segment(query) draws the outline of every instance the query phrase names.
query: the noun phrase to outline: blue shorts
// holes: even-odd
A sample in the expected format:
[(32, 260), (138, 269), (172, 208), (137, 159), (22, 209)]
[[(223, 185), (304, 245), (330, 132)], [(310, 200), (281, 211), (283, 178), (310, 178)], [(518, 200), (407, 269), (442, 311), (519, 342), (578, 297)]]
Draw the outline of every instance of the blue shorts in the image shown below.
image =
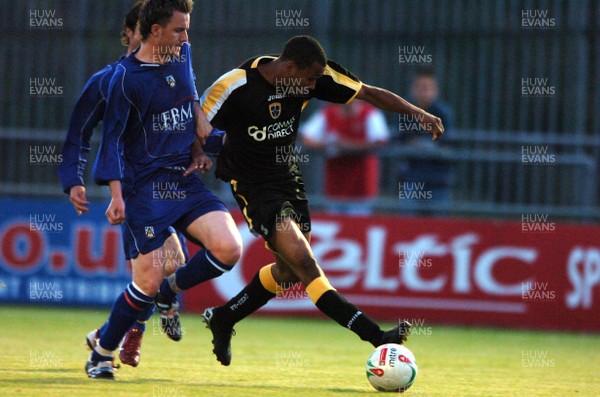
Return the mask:
[(209, 191), (196, 173), (183, 177), (183, 169), (179, 168), (173, 170), (161, 169), (144, 180), (136, 182), (134, 186), (125, 188), (125, 221), (122, 226), (125, 255), (135, 259), (139, 253), (146, 254), (162, 246), (167, 238), (171, 235), (170, 226), (194, 242), (201, 243), (189, 236), (186, 230), (189, 225), (198, 218), (210, 212), (217, 211), (228, 212), (227, 208), (216, 195)]
[[(181, 232), (177, 232), (171, 225), (168, 229), (169, 233), (171, 234), (175, 233), (180, 242), (183, 254), (186, 262), (188, 262), (190, 258), (189, 255), (189, 251), (187, 247), (186, 237)], [(124, 223), (121, 226), (122, 235), (124, 251), (125, 251), (125, 256), (126, 260), (130, 260), (131, 258), (130, 256), (129, 243), (127, 239), (130, 235), (127, 228)]]

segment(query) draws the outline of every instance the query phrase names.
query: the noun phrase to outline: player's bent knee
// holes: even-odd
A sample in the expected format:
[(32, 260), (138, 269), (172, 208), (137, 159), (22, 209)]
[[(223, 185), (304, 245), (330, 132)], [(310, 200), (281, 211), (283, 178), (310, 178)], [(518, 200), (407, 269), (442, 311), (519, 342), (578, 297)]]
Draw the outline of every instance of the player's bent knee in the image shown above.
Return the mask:
[(155, 296), (159, 289), (161, 282), (157, 282), (153, 280), (134, 280), (134, 281), (137, 286), (142, 292), (148, 296), (153, 297)]
[(220, 261), (220, 262), (229, 266), (234, 266), (238, 262), (241, 257), (242, 253), (242, 245), (234, 241), (223, 241), (213, 247), (209, 248), (212, 255)]

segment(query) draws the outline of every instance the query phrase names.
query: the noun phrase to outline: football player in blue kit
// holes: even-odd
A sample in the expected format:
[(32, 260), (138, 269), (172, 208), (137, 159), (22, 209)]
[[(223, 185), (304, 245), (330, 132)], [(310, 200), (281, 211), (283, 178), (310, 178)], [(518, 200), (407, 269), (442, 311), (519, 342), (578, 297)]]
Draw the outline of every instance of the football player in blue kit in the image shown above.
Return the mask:
[[(88, 81), (78, 99), (71, 116), (70, 122), (62, 152), (63, 160), (59, 167), (58, 172), (64, 192), (68, 194), (75, 209), (79, 215), (89, 212), (85, 186), (83, 177), (90, 149), (90, 142), (94, 129), (104, 117), (109, 85), (112, 76), (118, 64), (126, 56), (122, 56), (119, 60), (107, 66), (93, 75)], [(136, 367), (140, 362), (141, 344), (147, 321), (154, 312), (154, 307), (150, 306), (145, 310), (140, 312), (135, 322), (126, 334), (120, 349), (119, 356), (122, 363)], [(138, 22), (139, 11), (144, 1), (136, 2), (126, 15), (122, 35), (122, 44), (128, 47), (127, 56), (140, 45)], [(167, 270), (167, 275), (173, 273), (177, 267), (185, 262), (188, 254), (184, 236), (178, 233), (179, 244), (175, 244), (176, 240), (168, 240), (172, 245), (168, 251), (172, 253), (171, 264)], [(90, 331), (86, 337), (86, 343), (90, 349), (94, 350), (103, 327)], [(168, 337), (174, 340), (180, 339), (180, 334), (175, 333), (176, 329), (164, 327)], [(165, 314), (160, 318), (163, 324), (169, 325), (169, 318)], [(126, 258), (129, 263), (129, 256), (126, 251)], [(175, 233), (174, 229), (170, 230)]]
[(212, 129), (200, 107), (191, 64), (191, 52), (187, 33), (193, 4), (192, 0), (146, 0), (139, 11), (141, 47), (118, 64), (110, 82), (101, 146), (94, 168), (94, 180), (110, 187), (112, 200), (105, 214), (112, 225), (121, 224), (126, 249), (132, 259), (132, 281), (114, 303), (106, 326), (100, 334), (99, 340), (86, 364), (86, 372), (90, 378), (114, 379), (113, 352), (140, 312), (153, 305), (156, 297), (158, 307), (167, 310), (176, 300), (161, 300), (157, 293), (165, 274), (163, 259), (170, 241), (176, 240), (169, 230), (171, 225), (192, 241), (205, 247), (170, 277), (171, 288), (177, 291), (191, 287), (229, 271), (241, 256), (241, 238), (234, 222), (223, 203), (206, 188), (197, 174), (183, 175), (191, 160), (193, 169), (205, 171), (213, 164), (201, 148)]

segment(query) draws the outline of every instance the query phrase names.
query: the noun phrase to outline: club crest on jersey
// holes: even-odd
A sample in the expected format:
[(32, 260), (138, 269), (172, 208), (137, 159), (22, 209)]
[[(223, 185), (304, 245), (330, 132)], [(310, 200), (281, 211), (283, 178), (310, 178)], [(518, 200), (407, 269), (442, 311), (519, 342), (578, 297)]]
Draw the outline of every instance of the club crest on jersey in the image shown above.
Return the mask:
[(146, 226), (145, 229), (145, 233), (147, 238), (154, 238), (155, 236), (154, 228), (151, 226)]
[(269, 104), (269, 110), (270, 114), (273, 119), (277, 119), (280, 115), (282, 110), (282, 106), (280, 102), (276, 102)]
[(171, 75), (167, 76), (166, 75), (165, 79), (170, 88), (174, 88), (176, 84), (176, 82), (173, 76)]

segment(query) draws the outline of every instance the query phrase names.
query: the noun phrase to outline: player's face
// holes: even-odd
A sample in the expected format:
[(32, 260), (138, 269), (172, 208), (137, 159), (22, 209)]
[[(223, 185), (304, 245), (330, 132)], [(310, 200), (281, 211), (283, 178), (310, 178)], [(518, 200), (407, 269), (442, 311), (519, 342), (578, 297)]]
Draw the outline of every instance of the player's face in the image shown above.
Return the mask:
[(130, 48), (134, 49), (138, 47), (139, 46), (141, 42), (141, 38), (139, 28), (139, 24), (136, 24), (135, 30), (131, 32), (131, 29), (127, 28), (126, 27), (125, 31), (128, 37), (130, 44)]
[(166, 49), (166, 53), (173, 55), (177, 55), (182, 45), (188, 41), (188, 34), (190, 19), (190, 15), (179, 11), (174, 11), (172, 16), (168, 23), (163, 27), (161, 27), (158, 38), (160, 47)]
[(324, 73), (325, 67), (316, 62), (309, 67), (301, 69), (294, 64), (290, 77), (297, 79), (300, 79), (300, 85), (303, 87), (308, 87), (315, 90), (316, 82)]

